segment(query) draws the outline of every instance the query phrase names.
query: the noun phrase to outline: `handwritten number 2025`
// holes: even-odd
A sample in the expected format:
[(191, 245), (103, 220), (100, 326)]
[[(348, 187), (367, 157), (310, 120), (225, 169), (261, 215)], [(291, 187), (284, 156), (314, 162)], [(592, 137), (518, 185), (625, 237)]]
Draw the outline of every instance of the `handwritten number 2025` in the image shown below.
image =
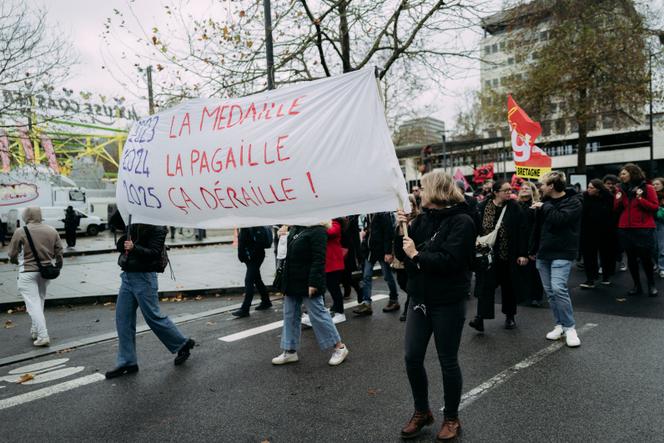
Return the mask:
[(133, 126), (129, 135), (126, 142), (145, 143), (149, 143), (154, 139), (155, 135), (156, 126), (159, 120), (159, 116), (153, 116), (146, 119), (142, 119)]
[(128, 203), (149, 208), (155, 208), (159, 209), (162, 207), (162, 203), (155, 193), (154, 187), (150, 187), (146, 188), (142, 186), (136, 186), (133, 184), (127, 184), (124, 180), (122, 181), (127, 197)]

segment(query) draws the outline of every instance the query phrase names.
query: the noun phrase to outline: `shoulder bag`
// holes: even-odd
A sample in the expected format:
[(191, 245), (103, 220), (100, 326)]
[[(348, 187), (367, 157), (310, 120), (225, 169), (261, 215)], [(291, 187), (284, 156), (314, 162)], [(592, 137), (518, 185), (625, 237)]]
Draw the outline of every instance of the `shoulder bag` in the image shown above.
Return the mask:
[(40, 275), (45, 279), (50, 280), (55, 279), (59, 276), (60, 272), (59, 268), (50, 263), (46, 265), (42, 265), (41, 261), (38, 255), (32, 238), (27, 226), (24, 226), (23, 228), (29, 243), (32, 252), (36, 262), (39, 269)]
[(507, 208), (507, 204), (503, 208), (495, 227), (490, 233), (483, 236), (477, 236), (476, 243), (475, 256), (473, 262), (473, 270), (479, 272), (488, 270), (492, 264), (492, 253), (505, 212)]

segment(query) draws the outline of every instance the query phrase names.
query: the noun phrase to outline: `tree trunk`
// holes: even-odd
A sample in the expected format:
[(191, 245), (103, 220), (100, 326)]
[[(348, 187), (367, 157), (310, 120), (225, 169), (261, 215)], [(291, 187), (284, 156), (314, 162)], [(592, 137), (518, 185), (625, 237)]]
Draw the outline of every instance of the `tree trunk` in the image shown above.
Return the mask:
[(344, 0), (339, 2), (339, 15), (340, 19), (339, 26), (339, 31), (341, 43), (341, 47), (343, 71), (344, 73), (352, 71), (350, 56), (350, 50), (349, 33), (347, 15), (347, 0)]
[(590, 115), (587, 103), (587, 90), (582, 88), (579, 92), (579, 108), (576, 117), (578, 127), (577, 164), (576, 172), (580, 174), (586, 174), (586, 158), (587, 144), (588, 122)]

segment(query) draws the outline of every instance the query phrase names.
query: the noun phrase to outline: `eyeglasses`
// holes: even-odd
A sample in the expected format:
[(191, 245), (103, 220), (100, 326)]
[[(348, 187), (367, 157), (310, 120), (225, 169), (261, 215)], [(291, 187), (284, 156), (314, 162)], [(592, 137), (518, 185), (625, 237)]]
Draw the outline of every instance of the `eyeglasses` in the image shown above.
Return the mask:
[(510, 189), (503, 189), (498, 192), (510, 192), (512, 191), (511, 187)]

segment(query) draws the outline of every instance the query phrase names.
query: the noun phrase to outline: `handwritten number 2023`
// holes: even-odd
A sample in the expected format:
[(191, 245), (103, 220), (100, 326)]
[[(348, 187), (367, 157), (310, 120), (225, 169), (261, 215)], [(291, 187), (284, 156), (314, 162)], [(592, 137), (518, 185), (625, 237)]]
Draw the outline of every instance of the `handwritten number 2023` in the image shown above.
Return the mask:
[(127, 140), (128, 142), (143, 143), (149, 143), (154, 139), (156, 130), (156, 126), (159, 120), (159, 116), (153, 116), (146, 119), (141, 120), (134, 125), (129, 135)]
[(149, 208), (155, 208), (159, 209), (162, 207), (162, 203), (155, 193), (154, 187), (150, 187), (146, 188), (142, 186), (136, 186), (133, 184), (127, 184), (124, 180), (122, 181), (127, 197), (128, 203)]

